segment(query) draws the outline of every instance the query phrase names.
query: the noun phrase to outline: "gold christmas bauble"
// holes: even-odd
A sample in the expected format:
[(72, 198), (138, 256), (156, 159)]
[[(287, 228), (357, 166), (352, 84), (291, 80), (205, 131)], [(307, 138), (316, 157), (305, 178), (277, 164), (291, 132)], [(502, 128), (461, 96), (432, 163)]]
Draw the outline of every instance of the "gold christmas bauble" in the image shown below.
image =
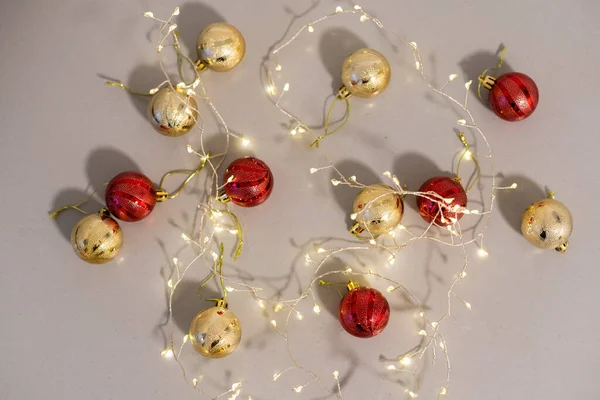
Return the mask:
[(154, 129), (158, 132), (166, 136), (175, 137), (183, 135), (190, 131), (195, 124), (198, 116), (198, 107), (194, 98), (181, 91), (174, 89), (170, 86), (164, 86), (153, 95), (148, 107), (148, 117)]
[(205, 66), (215, 71), (222, 72), (228, 71), (236, 67), (241, 61), (245, 54), (245, 41), (241, 33), (231, 24), (221, 22), (211, 24), (204, 29), (197, 38), (197, 50), (199, 61)]
[(390, 65), (386, 58), (380, 53), (374, 50), (363, 48), (351, 54), (344, 62), (342, 68), (342, 81), (346, 90), (352, 95), (363, 98), (369, 98), (379, 95), (389, 84), (391, 77), (391, 70)]
[(106, 263), (112, 260), (118, 253), (123, 243), (123, 235), (120, 227), (116, 220), (112, 218), (107, 210), (101, 210), (99, 213), (88, 215), (77, 222), (72, 231), (71, 240), (75, 253), (83, 260), (89, 263), (96, 264)]
[(564, 252), (568, 245), (568, 239), (571, 234), (573, 226), (573, 222), (571, 214), (567, 207), (562, 203), (556, 200), (548, 198), (534, 203), (526, 209), (523, 215), (521, 229), (524, 236), (531, 244), (539, 248), (546, 249), (555, 248), (557, 251)]
[(234, 313), (226, 308), (220, 306), (216, 306), (204, 310), (197, 314), (190, 325), (189, 334), (190, 340), (196, 350), (202, 355), (209, 358), (222, 358), (227, 356), (233, 352), (240, 343), (242, 331), (240, 322)]
[(373, 235), (380, 235), (391, 231), (400, 224), (404, 210), (402, 197), (389, 186), (381, 184), (373, 184), (363, 189), (354, 200), (353, 211), (356, 215), (355, 221), (362, 230), (366, 230)]

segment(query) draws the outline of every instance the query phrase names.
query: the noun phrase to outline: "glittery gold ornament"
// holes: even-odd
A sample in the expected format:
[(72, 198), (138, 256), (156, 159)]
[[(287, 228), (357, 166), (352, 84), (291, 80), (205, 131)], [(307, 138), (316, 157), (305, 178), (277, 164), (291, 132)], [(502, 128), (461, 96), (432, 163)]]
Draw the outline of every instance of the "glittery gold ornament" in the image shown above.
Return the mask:
[(363, 98), (370, 98), (378, 95), (387, 88), (391, 78), (391, 70), (390, 65), (386, 58), (380, 53), (374, 50), (364, 48), (358, 50), (350, 55), (344, 62), (342, 68), (342, 80), (344, 87), (338, 92), (338, 96), (345, 97), (352, 95)]
[(104, 209), (97, 213), (89, 215), (79, 220), (72, 230), (71, 240), (75, 253), (83, 260), (89, 263), (96, 264), (101, 264), (111, 261), (118, 253), (123, 243), (123, 237), (121, 229), (116, 220), (112, 218), (107, 210)]
[(197, 314), (190, 325), (189, 334), (191, 342), (196, 350), (203, 356), (210, 358), (222, 358), (227, 356), (233, 352), (239, 344), (241, 339), (241, 325), (236, 315), (225, 307), (219, 305), (204, 310)]
[(395, 228), (400, 224), (404, 210), (402, 197), (389, 186), (381, 184), (374, 184), (367, 187), (360, 192), (355, 199), (353, 207), (356, 222), (352, 228), (351, 233), (358, 234), (365, 230), (376, 236), (389, 232)]
[(194, 98), (181, 91), (174, 89), (170, 86), (164, 86), (153, 95), (148, 107), (148, 117), (152, 125), (156, 131), (166, 136), (175, 137), (183, 135), (191, 130), (195, 123), (198, 116), (198, 107)]
[(245, 41), (241, 33), (231, 24), (221, 22), (211, 24), (202, 31), (197, 39), (197, 51), (199, 60), (198, 69), (201, 70), (208, 68), (218, 72), (223, 72), (228, 71), (236, 67), (241, 61), (245, 54)]
[(573, 224), (571, 213), (564, 204), (552, 198), (547, 198), (534, 203), (526, 209), (523, 215), (521, 228), (524, 236), (531, 244), (539, 248), (545, 249), (554, 248), (560, 252), (565, 252), (568, 245), (568, 239), (572, 232)]

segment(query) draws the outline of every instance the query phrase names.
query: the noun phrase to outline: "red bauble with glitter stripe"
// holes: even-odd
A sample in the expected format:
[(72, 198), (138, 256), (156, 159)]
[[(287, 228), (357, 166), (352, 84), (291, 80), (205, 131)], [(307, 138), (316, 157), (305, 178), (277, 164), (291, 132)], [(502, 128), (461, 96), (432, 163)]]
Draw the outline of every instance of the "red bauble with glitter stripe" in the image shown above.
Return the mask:
[(342, 326), (347, 332), (354, 336), (361, 338), (369, 338), (377, 335), (382, 332), (387, 325), (389, 320), (390, 312), (389, 304), (385, 297), (377, 289), (362, 287), (357, 287), (346, 293), (341, 302), (339, 308), (339, 319)]
[[(465, 214), (458, 212), (458, 208), (464, 208), (467, 204), (467, 195), (461, 183), (455, 178), (441, 176), (437, 176), (428, 180), (420, 187), (419, 192), (433, 192), (442, 198), (433, 195), (417, 196), (417, 206), (420, 214), (425, 221), (430, 223), (434, 220), (436, 225), (444, 226), (451, 225), (458, 220)], [(452, 200), (447, 202), (442, 199)], [(442, 205), (440, 211), (440, 201)]]
[(270, 195), (273, 188), (273, 176), (270, 169), (266, 163), (254, 157), (245, 157), (233, 161), (226, 170), (223, 178), (224, 184), (223, 190), (228, 198), (235, 204), (246, 207), (252, 207), (262, 204)]
[(133, 222), (141, 220), (149, 215), (152, 211), (156, 203), (157, 194), (154, 185), (149, 178), (142, 174), (137, 172), (123, 172), (112, 179), (107, 186), (105, 198), (107, 206), (112, 215), (123, 221)]
[(508, 121), (519, 121), (528, 117), (532, 114), (538, 105), (539, 97), (539, 92), (536, 84), (530, 77), (522, 73), (512, 72), (503, 75), (497, 78), (489, 94), (489, 104), (493, 111), (501, 118)]

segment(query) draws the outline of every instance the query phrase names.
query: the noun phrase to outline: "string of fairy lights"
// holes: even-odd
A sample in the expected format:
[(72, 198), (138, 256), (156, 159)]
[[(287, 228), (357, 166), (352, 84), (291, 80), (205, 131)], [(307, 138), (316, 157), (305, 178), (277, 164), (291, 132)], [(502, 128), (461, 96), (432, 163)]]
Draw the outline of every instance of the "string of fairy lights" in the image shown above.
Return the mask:
[[(212, 275), (222, 278), (224, 297), (230, 292), (245, 292), (254, 298), (261, 309), (271, 308), (275, 313), (282, 313), (283, 324), (275, 319), (269, 320), (272, 327), (285, 341), (290, 364), (274, 374), (271, 380), (276, 381), (283, 375), (298, 371), (309, 376), (291, 388), (297, 394), (309, 385), (316, 384), (329, 394), (343, 398), (340, 372), (335, 368), (330, 372), (336, 389), (331, 389), (331, 378), (324, 378), (299, 362), (289, 333), (293, 323), (297, 323), (305, 319), (298, 307), (306, 300), (311, 300), (313, 313), (320, 316), (321, 306), (315, 297), (315, 286), (326, 284), (331, 277), (342, 276), (349, 278), (359, 276), (376, 278), (388, 285), (387, 292), (402, 291), (410, 300), (418, 311), (419, 329), (415, 334), (419, 339), (419, 344), (408, 351), (400, 351), (397, 361), (384, 367), (389, 371), (409, 374), (413, 378), (404, 390), (408, 399), (417, 397), (420, 389), (418, 376), (428, 353), (435, 360), (441, 352), (445, 366), (445, 380), (437, 392), (438, 399), (447, 397), (451, 379), (451, 361), (441, 324), (452, 315), (452, 305), (455, 298), (468, 310), (472, 309), (471, 303), (460, 298), (455, 290), (460, 281), (466, 278), (469, 261), (468, 245), (475, 244), (479, 256), (486, 257), (488, 253), (484, 246), (484, 235), (494, 207), (496, 191), (516, 188), (515, 184), (508, 187), (497, 187), (491, 146), (468, 107), (468, 100), (471, 82), (466, 82), (464, 98), (459, 101), (444, 91), (459, 75), (453, 73), (440, 88), (434, 86), (426, 75), (424, 63), (417, 45), (385, 29), (383, 23), (357, 5), (349, 9), (338, 6), (333, 12), (305, 24), (285, 42), (273, 50), (266, 65), (266, 91), (276, 107), (290, 122), (290, 135), (306, 134), (319, 138), (323, 135), (282, 105), (281, 100), (292, 89), (289, 81), (284, 77), (285, 69), (280, 62), (279, 53), (290, 49), (300, 35), (313, 33), (316, 26), (343, 15), (354, 15), (360, 23), (371, 23), (386, 34), (390, 41), (403, 43), (412, 51), (415, 66), (427, 88), (437, 95), (442, 96), (462, 112), (464, 117), (454, 122), (463, 129), (468, 129), (484, 141), (485, 153), (475, 153), (461, 132), (459, 138), (464, 147), (458, 160), (473, 161), (479, 169), (479, 160), (486, 159), (489, 166), (486, 176), (492, 181), (488, 208), (479, 209), (457, 208), (454, 212), (475, 216), (483, 221), (472, 238), (466, 238), (458, 219), (448, 226), (446, 234), (432, 233), (433, 221), (420, 231), (402, 225), (388, 234), (377, 237), (367, 230), (366, 240), (357, 239), (349, 245), (329, 248), (319, 247), (303, 256), (308, 265), (314, 265), (312, 277), (296, 298), (284, 300), (267, 296), (264, 289), (230, 277), (222, 272), (223, 251), (217, 235), (221, 232), (228, 232), (237, 237), (238, 245), (234, 258), (240, 253), (243, 240), (240, 222), (226, 204), (216, 201), (220, 187), (218, 171), (228, 151), (231, 138), (238, 140), (242, 146), (249, 146), (250, 142), (246, 137), (230, 129), (210, 98), (191, 59), (181, 51), (176, 25), (172, 19), (180, 13), (177, 7), (167, 20), (159, 19), (148, 11), (145, 16), (160, 23), (161, 38), (157, 46), (161, 69), (165, 75), (165, 81), (147, 93), (153, 94), (166, 85), (172, 86), (183, 100), (190, 96), (202, 101), (216, 117), (226, 137), (225, 148), (213, 154), (214, 149), (206, 149), (204, 142), (204, 123), (199, 109), (194, 109), (199, 117), (195, 128), (200, 135), (200, 149), (195, 149), (188, 145), (188, 152), (206, 162), (209, 167), (212, 182), (205, 196), (206, 200), (198, 204), (198, 221), (193, 234), (180, 234), (184, 241), (197, 248), (197, 255), (185, 264), (176, 258), (172, 260), (173, 271), (167, 282), (169, 328), (168, 343), (161, 353), (163, 357), (174, 360), (180, 367), (184, 377), (196, 390), (207, 398), (236, 400), (242, 393), (242, 381), (234, 382), (231, 388), (216, 396), (211, 395), (204, 390), (201, 376), (190, 378), (181, 358), (183, 349), (190, 339), (187, 333), (178, 339), (173, 322), (173, 297), (191, 268), (201, 261)], [(447, 308), (441, 316), (430, 316), (427, 309), (410, 289), (396, 280), (372, 270), (357, 270), (348, 266), (338, 270), (323, 272), (323, 265), (340, 254), (379, 251), (387, 252), (389, 265), (394, 265), (398, 252), (424, 239), (461, 250), (463, 261), (447, 291)], [(180, 82), (174, 85), (161, 58), (163, 51), (171, 47), (183, 63), (188, 65), (194, 73), (192, 83), (186, 83), (180, 62), (179, 69)], [(402, 186), (400, 178), (388, 171), (382, 173), (396, 194), (403, 196), (425, 197), (438, 203), (440, 210), (453, 200), (425, 192), (408, 190)], [(354, 176), (345, 177), (320, 148), (327, 165), (310, 168), (310, 175), (332, 169), (338, 177), (330, 180), (332, 185), (363, 189), (367, 187)], [(400, 234), (409, 236), (406, 240), (400, 241)], [(350, 217), (356, 219), (354, 212)]]

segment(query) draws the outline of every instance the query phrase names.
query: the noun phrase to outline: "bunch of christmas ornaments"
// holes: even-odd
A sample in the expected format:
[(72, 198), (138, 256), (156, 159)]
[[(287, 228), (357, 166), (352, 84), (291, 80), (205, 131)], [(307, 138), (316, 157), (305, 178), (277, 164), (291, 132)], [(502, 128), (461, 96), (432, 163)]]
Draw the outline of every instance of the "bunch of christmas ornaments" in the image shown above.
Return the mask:
[[(188, 178), (177, 193), (170, 194), (141, 173), (128, 171), (115, 176), (108, 184), (105, 197), (106, 207), (81, 219), (73, 228), (71, 240), (75, 253), (83, 260), (90, 263), (104, 263), (114, 259), (123, 243), (122, 229), (117, 221), (138, 222), (149, 216), (157, 203), (176, 196), (190, 179), (200, 171), (201, 167), (189, 173)], [(391, 187), (376, 183), (363, 189), (356, 197), (352, 210), (354, 222), (351, 233), (357, 236), (366, 231), (372, 238), (392, 231), (400, 224), (404, 211), (403, 197)], [(238, 318), (228, 309), (226, 300), (222, 298), (215, 306), (202, 311), (191, 322), (189, 336), (194, 348), (203, 356), (217, 358), (226, 356), (235, 350), (241, 340), (241, 327)], [(377, 290), (360, 286), (352, 280), (339, 306), (339, 321), (345, 330), (356, 337), (369, 338), (381, 333), (389, 321), (390, 307), (384, 296)], [(258, 206), (268, 198), (273, 188), (273, 174), (266, 163), (252, 156), (233, 161), (224, 172), (222, 188), (217, 199), (244, 207)], [(358, 49), (343, 62), (341, 77), (343, 85), (336, 95), (338, 99), (375, 97), (386, 89), (391, 79), (391, 66), (382, 54), (372, 49)], [(538, 248), (554, 248), (562, 252), (566, 250), (572, 229), (572, 217), (566, 206), (552, 198), (536, 201), (524, 213), (522, 223), (523, 234), (528, 241)], [(509, 73), (496, 78), (483, 75), (480, 79), (483, 86), (490, 90), (489, 99), (490, 108), (503, 120), (518, 121), (531, 115), (537, 107), (539, 97), (538, 88), (532, 79), (521, 73)], [(457, 177), (435, 176), (423, 183), (419, 190), (423, 194), (417, 197), (418, 212), (426, 222), (441, 227), (451, 226), (462, 217), (467, 205), (467, 194)], [(172, 137), (184, 135), (192, 129), (198, 116), (198, 108), (195, 99), (179, 86), (167, 85), (156, 91), (149, 102), (148, 117), (153, 128), (161, 134)], [(208, 26), (199, 36), (197, 42), (198, 61), (195, 65), (198, 71), (210, 70), (219, 72), (230, 71), (240, 63), (245, 53), (245, 41), (240, 32), (229, 23), (216, 23)], [(76, 205), (62, 208), (80, 209)]]

